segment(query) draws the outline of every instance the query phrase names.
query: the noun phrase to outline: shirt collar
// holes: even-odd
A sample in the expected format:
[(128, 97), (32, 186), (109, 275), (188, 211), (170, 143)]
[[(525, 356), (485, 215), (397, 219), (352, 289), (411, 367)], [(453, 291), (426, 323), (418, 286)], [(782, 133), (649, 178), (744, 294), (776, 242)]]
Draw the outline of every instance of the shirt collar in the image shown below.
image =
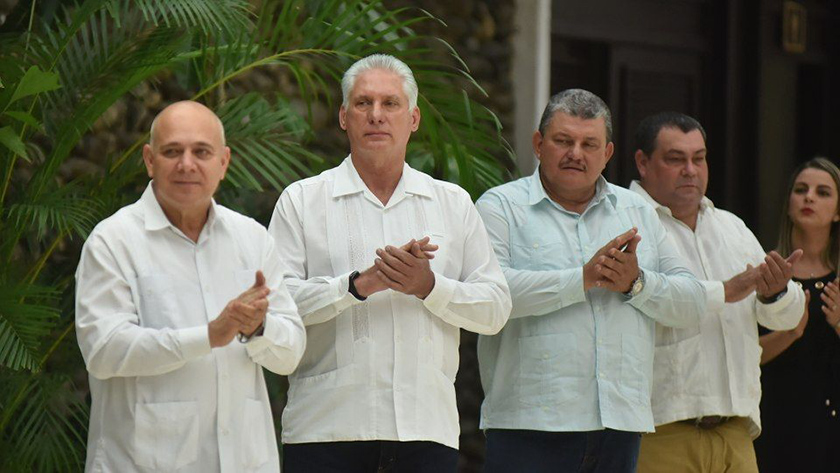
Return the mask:
[[(530, 181), (529, 188), (529, 205), (535, 205), (545, 199), (551, 201), (551, 200), (544, 188), (540, 178), (538, 165), (533, 174), (529, 177)], [(595, 194), (587, 207), (595, 205), (605, 198), (609, 198), (614, 206), (617, 198), (608, 185), (606, 180), (601, 174), (596, 181), (596, 190)]]
[[(167, 218), (154, 193), (151, 180), (149, 182), (140, 199), (144, 212), (145, 229), (149, 231), (154, 231), (163, 229), (169, 227), (177, 229)], [(211, 198), (211, 205), (208, 214), (208, 218), (204, 228), (210, 228), (215, 224), (217, 213), (215, 200)]]
[[(337, 174), (333, 189), (332, 197), (335, 198), (347, 195), (363, 192), (368, 188), (359, 175), (353, 164), (350, 155), (337, 167)], [(396, 195), (401, 187), (404, 193), (419, 195), (426, 197), (432, 197), (433, 195), (429, 180), (421, 173), (413, 169), (406, 163), (404, 163), (402, 175), (394, 194)]]
[[(649, 194), (641, 185), (638, 180), (633, 180), (630, 185), (629, 189), (635, 192), (641, 196), (652, 206), (659, 212), (661, 212), (669, 216), (673, 217), (671, 210), (666, 206), (661, 204), (652, 197)], [(700, 205), (700, 211), (701, 213), (710, 208), (714, 208), (714, 204), (708, 197), (704, 196), (701, 200)]]

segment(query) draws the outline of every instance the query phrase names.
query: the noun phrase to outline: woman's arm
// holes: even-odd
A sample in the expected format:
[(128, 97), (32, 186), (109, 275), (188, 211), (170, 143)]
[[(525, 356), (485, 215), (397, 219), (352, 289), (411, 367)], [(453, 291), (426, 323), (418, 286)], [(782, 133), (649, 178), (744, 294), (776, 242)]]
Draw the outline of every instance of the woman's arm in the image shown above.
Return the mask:
[(810, 298), (810, 292), (806, 290), (805, 293), (806, 298), (804, 311), (801, 319), (799, 323), (794, 329), (783, 331), (777, 331), (766, 334), (759, 337), (759, 342), (762, 348), (760, 364), (764, 365), (775, 358), (787, 349), (798, 339), (803, 335), (809, 317), (808, 310)]

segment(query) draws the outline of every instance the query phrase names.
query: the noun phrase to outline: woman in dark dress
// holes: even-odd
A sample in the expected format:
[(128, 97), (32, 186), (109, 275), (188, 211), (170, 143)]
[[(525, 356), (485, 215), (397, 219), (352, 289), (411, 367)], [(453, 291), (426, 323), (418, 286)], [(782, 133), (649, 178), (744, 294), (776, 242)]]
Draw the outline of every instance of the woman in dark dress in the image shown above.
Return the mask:
[(761, 406), (762, 434), (754, 443), (761, 473), (840, 472), (840, 290), (837, 277), (838, 263), (840, 259), (840, 169), (826, 159), (816, 158), (802, 165), (794, 172), (783, 211), (778, 252), (788, 255), (793, 249), (802, 248), (804, 255), (794, 266), (794, 279), (806, 290), (807, 302), (801, 323), (794, 330), (771, 332), (763, 330), (760, 339), (762, 349), (762, 395)]

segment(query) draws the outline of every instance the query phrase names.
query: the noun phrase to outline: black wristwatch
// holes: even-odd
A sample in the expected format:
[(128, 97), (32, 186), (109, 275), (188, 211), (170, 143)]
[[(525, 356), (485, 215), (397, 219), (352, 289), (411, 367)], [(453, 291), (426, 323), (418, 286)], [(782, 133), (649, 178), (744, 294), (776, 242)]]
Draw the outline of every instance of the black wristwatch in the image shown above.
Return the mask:
[(787, 294), (787, 286), (782, 290), (774, 295), (769, 297), (765, 297), (760, 294), (756, 296), (759, 301), (764, 304), (771, 304), (779, 300)]
[(348, 292), (352, 295), (358, 300), (362, 301), (366, 300), (366, 297), (362, 297), (358, 292), (355, 286), (355, 281), (360, 275), (360, 271), (355, 271), (350, 274), (349, 279), (349, 283)]

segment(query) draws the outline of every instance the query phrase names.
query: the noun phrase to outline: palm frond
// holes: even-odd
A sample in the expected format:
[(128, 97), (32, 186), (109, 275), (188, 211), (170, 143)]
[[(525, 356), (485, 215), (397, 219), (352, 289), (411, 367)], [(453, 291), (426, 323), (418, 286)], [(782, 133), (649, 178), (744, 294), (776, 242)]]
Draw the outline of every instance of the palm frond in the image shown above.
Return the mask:
[(104, 217), (104, 207), (98, 199), (85, 196), (82, 192), (81, 186), (70, 183), (62, 187), (56, 188), (38, 196), (37, 200), (23, 200), (10, 206), (6, 220), (13, 229), (21, 230), (30, 228), (35, 230), (38, 238), (44, 238), (48, 232), (68, 233), (77, 235), (85, 239), (97, 222)]
[(58, 316), (56, 305), (59, 295), (55, 289), (25, 284), (12, 285), (7, 283), (0, 286), (0, 366), (15, 370), (25, 369), (30, 370), (39, 370), (38, 355), (42, 339), (50, 332)]
[(84, 466), (86, 433), (88, 424), (88, 407), (83, 398), (77, 394), (70, 379), (65, 375), (50, 373), (41, 373), (28, 377), (18, 376), (8, 380), (9, 385), (2, 393), (6, 406), (16, 402), (9, 397), (22, 397), (8, 423), (5, 449), (13, 455), (0, 455), (4, 460), (0, 462), (0, 470), (7, 471), (21, 470), (50, 472), (69, 471), (80, 471)]
[(290, 183), (312, 174), (311, 166), (322, 162), (320, 158), (307, 151), (301, 144), (311, 131), (306, 121), (300, 118), (287, 101), (277, 96), (273, 105), (258, 93), (249, 93), (229, 101), (217, 111), (225, 126), (227, 140), (234, 156), (229, 171), (228, 179), (234, 187), (257, 191), (261, 191), (266, 183), (276, 190), (281, 190)]
[(134, 0), (134, 6), (142, 11), (145, 19), (157, 26), (184, 28), (198, 27), (206, 35), (217, 31), (221, 31), (234, 37), (244, 30), (249, 30), (253, 26), (248, 2), (241, 0), (215, 0), (202, 2), (193, 0)]

